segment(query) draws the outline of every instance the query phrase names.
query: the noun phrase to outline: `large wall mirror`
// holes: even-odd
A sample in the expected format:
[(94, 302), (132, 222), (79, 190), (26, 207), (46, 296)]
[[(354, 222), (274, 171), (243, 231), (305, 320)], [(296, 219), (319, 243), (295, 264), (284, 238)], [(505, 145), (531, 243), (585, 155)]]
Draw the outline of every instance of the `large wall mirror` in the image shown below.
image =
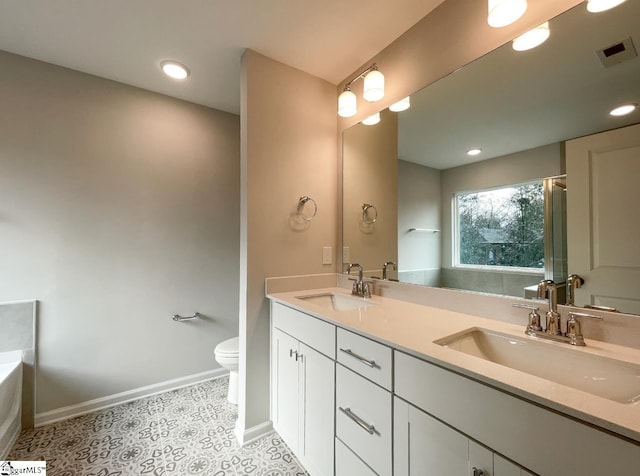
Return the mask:
[[(640, 2), (629, 1), (612, 10), (591, 15), (582, 4), (549, 21), (550, 39), (533, 50), (515, 51), (509, 43), (412, 95), (410, 109), (400, 112), (383, 111), (377, 125), (356, 124), (343, 133), (343, 264), (360, 263), (369, 276), (383, 278), (383, 265), (387, 262), (385, 277), (403, 282), (520, 297), (535, 297), (535, 285), (543, 278), (555, 280), (562, 289), (568, 274), (578, 274), (585, 282), (575, 293), (576, 305), (611, 307), (624, 312), (640, 314), (640, 190), (636, 182), (640, 179), (640, 108), (625, 116), (610, 116), (609, 111), (620, 104), (640, 102), (640, 60), (635, 53), (640, 44)], [(479, 155), (467, 155), (470, 149), (480, 149)]]

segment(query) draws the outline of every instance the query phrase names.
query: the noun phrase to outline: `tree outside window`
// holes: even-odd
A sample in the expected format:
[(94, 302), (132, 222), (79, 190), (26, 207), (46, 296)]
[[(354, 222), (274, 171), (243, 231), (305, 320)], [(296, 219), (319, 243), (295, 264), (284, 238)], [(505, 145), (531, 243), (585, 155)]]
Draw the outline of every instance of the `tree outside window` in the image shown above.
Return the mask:
[(456, 194), (456, 203), (458, 226), (457, 253), (459, 265), (495, 266), (540, 269), (544, 269), (544, 193), (542, 181), (510, 186), (496, 189)]

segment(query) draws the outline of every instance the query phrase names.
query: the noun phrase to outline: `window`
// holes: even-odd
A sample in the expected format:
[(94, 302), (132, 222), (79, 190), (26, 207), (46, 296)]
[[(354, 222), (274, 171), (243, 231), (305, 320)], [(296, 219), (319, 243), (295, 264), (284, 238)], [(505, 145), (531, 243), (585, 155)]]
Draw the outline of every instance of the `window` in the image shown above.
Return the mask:
[(455, 224), (457, 233), (455, 233), (455, 248), (456, 266), (519, 268), (540, 270), (544, 268), (544, 193), (542, 181), (537, 181), (488, 190), (459, 193), (454, 196)]

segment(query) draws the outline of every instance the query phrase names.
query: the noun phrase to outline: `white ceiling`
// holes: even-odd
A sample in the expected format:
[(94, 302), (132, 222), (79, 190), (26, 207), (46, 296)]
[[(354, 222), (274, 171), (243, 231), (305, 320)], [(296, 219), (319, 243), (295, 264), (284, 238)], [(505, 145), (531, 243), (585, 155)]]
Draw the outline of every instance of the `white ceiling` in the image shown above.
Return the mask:
[[(117, 0), (0, 0), (0, 49), (161, 93), (218, 109), (238, 114), (240, 101), (240, 58), (245, 48), (250, 48), (269, 57), (337, 84), (444, 1), (439, 0)], [(158, 64), (165, 59), (179, 60), (190, 68), (191, 76), (186, 82), (176, 82), (161, 75)]]

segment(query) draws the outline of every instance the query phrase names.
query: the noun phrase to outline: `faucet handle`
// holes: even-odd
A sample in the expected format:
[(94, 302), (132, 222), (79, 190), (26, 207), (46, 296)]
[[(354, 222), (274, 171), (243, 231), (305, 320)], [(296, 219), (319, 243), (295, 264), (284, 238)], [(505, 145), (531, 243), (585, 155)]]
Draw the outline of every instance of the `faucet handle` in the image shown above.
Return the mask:
[(365, 281), (367, 282), (363, 282), (362, 287), (362, 296), (365, 298), (371, 298), (371, 286), (373, 284), (372, 282), (370, 286), (370, 281)]
[(567, 329), (566, 336), (570, 339), (569, 344), (579, 346), (584, 346), (585, 344), (581, 329), (581, 325), (578, 318), (589, 318), (599, 320), (603, 320), (603, 317), (593, 315), (585, 313), (575, 312), (569, 312), (569, 318), (567, 322)]
[(532, 334), (532, 331), (542, 331), (541, 322), (541, 317), (539, 313), (539, 307), (534, 305), (522, 304), (516, 303), (511, 306), (518, 308), (521, 308), (530, 310), (528, 317), (529, 320), (527, 326), (526, 331), (528, 334)]

